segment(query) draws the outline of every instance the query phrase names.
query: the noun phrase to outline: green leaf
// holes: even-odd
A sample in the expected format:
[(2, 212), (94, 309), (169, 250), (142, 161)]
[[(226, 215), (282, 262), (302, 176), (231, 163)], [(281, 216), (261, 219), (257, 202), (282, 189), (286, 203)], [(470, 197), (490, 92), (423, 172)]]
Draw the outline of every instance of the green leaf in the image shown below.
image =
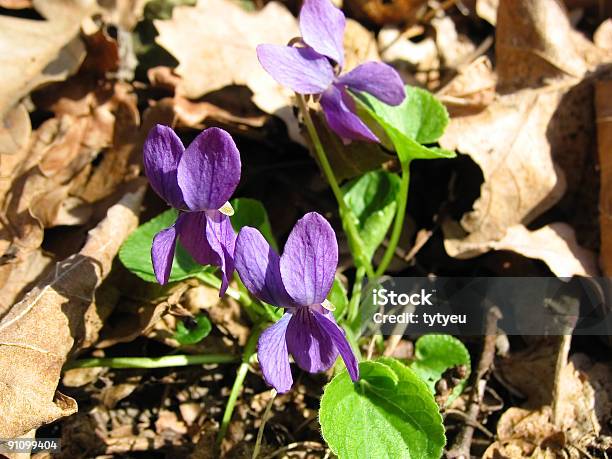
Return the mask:
[(356, 224), (363, 243), (363, 250), (370, 259), (378, 247), (382, 242), (393, 220), (397, 205), (396, 201), (398, 197), (400, 185), (400, 179), (397, 175), (380, 170), (367, 173), (343, 186), (345, 201), (356, 217)]
[(332, 451), (341, 458), (356, 458), (399, 459), (403, 458), (438, 459), (441, 455), (445, 442), (444, 429), (439, 411), (432, 394), (424, 383), (415, 373), (395, 359), (383, 358), (374, 361), (367, 361), (359, 363), (361, 380), (354, 384), (346, 371), (339, 374), (326, 386), (321, 401), (319, 416), (323, 436)]
[[(339, 136), (329, 128), (324, 118), (323, 114), (312, 111), (311, 113), (313, 121), (331, 167), (338, 182), (358, 177), (369, 171), (380, 169), (383, 164), (394, 160), (393, 156), (385, 152), (378, 143), (366, 142), (352, 142), (345, 144)], [(313, 151), (313, 156), (316, 156)]]
[(435, 386), (437, 382), (448, 369), (462, 365), (466, 367), (466, 375), (457, 386), (453, 389), (452, 395), (447, 399), (446, 405), (450, 404), (456, 397), (460, 395), (464, 388), (470, 373), (470, 356), (468, 351), (461, 341), (450, 335), (438, 335), (433, 334), (421, 336), (416, 342), (415, 347), (415, 360), (410, 363), (409, 367), (424, 380), (432, 393), (436, 392)]
[(349, 303), (346, 290), (344, 286), (340, 280), (336, 277), (334, 280), (332, 287), (327, 297), (328, 300), (335, 306), (334, 315), (336, 320), (340, 320), (344, 315), (347, 309), (348, 303)]
[(362, 118), (379, 136), (384, 144), (389, 147), (389, 142), (397, 153), (400, 161), (405, 162), (415, 159), (451, 158), (455, 156), (454, 152), (438, 148), (431, 148), (421, 145), (435, 143), (443, 133), (448, 123), (449, 119), (446, 109), (432, 94), (425, 90), (416, 87), (406, 86), (406, 98), (399, 106), (391, 106), (386, 104), (366, 93), (359, 93), (354, 96), (359, 114)]
[(235, 198), (231, 202), (235, 212), (231, 219), (232, 226), (237, 233), (242, 227), (247, 226), (257, 228), (272, 247), (278, 251), (278, 247), (275, 239), (273, 235), (272, 230), (267, 212), (261, 202), (255, 199), (247, 198)]
[(203, 314), (199, 314), (194, 318), (195, 322), (192, 327), (187, 327), (183, 321), (178, 322), (173, 338), (181, 344), (184, 345), (196, 344), (206, 337), (212, 331), (212, 326), (208, 318)]
[[(147, 282), (157, 282), (155, 277), (151, 260), (151, 249), (153, 238), (157, 232), (174, 224), (177, 217), (177, 210), (169, 209), (139, 227), (129, 236), (120, 249), (119, 257), (124, 266), (133, 273)], [(169, 281), (170, 282), (179, 281), (203, 273), (212, 274), (217, 268), (210, 266), (202, 266), (195, 261), (178, 242)]]

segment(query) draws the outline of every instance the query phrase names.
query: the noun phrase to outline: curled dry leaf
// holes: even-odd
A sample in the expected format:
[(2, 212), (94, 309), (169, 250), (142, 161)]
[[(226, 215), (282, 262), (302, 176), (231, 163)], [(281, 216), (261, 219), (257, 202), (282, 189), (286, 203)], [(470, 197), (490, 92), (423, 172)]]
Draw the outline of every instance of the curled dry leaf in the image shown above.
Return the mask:
[[(484, 177), (480, 198), (473, 204), (473, 210), (462, 217), (461, 225), (468, 234), (464, 243), (470, 245), (502, 239), (508, 227), (521, 223), (527, 223), (557, 202), (565, 190), (565, 179), (561, 170), (554, 164), (551, 154), (551, 147), (546, 136), (548, 125), (561, 98), (561, 94), (557, 92), (541, 92), (525, 90), (518, 93), (502, 97), (479, 114), (452, 119), (439, 143), (445, 148), (469, 154), (482, 170)], [(458, 243), (454, 251), (448, 252), (452, 257), (464, 252)]]
[[(44, 228), (62, 225), (76, 225), (86, 223), (92, 214), (92, 204), (110, 196), (119, 185), (137, 173), (132, 156), (138, 142), (139, 115), (131, 86), (122, 83), (97, 85), (84, 82), (77, 84), (70, 81), (51, 88), (35, 96), (40, 106), (54, 112), (57, 116), (44, 122), (32, 137), (29, 148), (15, 155), (3, 157), (1, 164), (8, 180), (0, 182), (0, 190), (5, 190), (3, 206), (4, 218), (0, 226), (0, 252), (7, 260), (0, 267), (0, 287), (5, 286), (9, 275), (14, 283), (18, 279), (9, 273), (28, 258), (30, 252), (38, 249), (42, 241)], [(0, 302), (0, 314), (13, 302), (15, 298), (3, 298)], [(100, 162), (94, 169), (90, 163), (107, 147)], [(12, 285), (13, 290), (20, 291), (31, 279), (24, 279), (24, 283)], [(110, 202), (103, 206), (105, 211)]]
[(128, 193), (115, 205), (109, 209), (107, 216), (89, 235), (87, 242), (80, 252), (59, 263), (49, 278), (30, 291), (22, 301), (13, 306), (0, 323), (0, 412), (4, 413), (0, 420), (0, 437), (14, 437), (76, 411), (76, 401), (56, 392), (61, 370), (71, 352), (79, 347), (85, 335), (84, 313), (90, 308), (95, 308), (95, 290), (109, 273), (114, 258), (121, 244), (138, 223), (138, 215), (145, 188), (141, 182), (135, 191)]
[(63, 80), (77, 70), (85, 55), (85, 48), (78, 35), (81, 21), (96, 9), (96, 1), (88, 0), (70, 2), (58, 0), (33, 0), (33, 6), (47, 20), (41, 21), (4, 16), (0, 16), (0, 66), (3, 70), (0, 76), (0, 118), (3, 118), (16, 102), (35, 88), (49, 82)]
[[(468, 154), (482, 170), (484, 178), (480, 196), (473, 205), (473, 210), (462, 216), (461, 225), (465, 232), (462, 240), (454, 230), (446, 246), (451, 256), (470, 257), (486, 251), (504, 239), (509, 228), (527, 224), (557, 203), (567, 212), (569, 221), (580, 230), (579, 237), (594, 233), (591, 222), (596, 218), (591, 194), (596, 187), (592, 178), (595, 168), (592, 109), (586, 101), (590, 100), (596, 73), (584, 77), (584, 72), (595, 65), (589, 50), (595, 47), (577, 39), (561, 6), (554, 0), (501, 2), (498, 19), (496, 56), (499, 79), (498, 89), (505, 90), (486, 109), (476, 114), (452, 118), (448, 128), (440, 142), (443, 147)], [(549, 265), (553, 271), (568, 272), (567, 267)], [(515, 7), (525, 13), (516, 22), (516, 11), (510, 11)], [(592, 249), (598, 244), (582, 240)], [(560, 67), (553, 64), (563, 57)], [(562, 243), (557, 236), (551, 243)], [(525, 88), (506, 92), (512, 87)], [(565, 242), (574, 245), (571, 237)], [(528, 234), (523, 229), (522, 240)], [(521, 71), (523, 63), (529, 68)], [(554, 32), (554, 37), (546, 36)]]
[[(497, 440), (489, 446), (483, 457), (489, 459), (502, 456), (511, 458), (532, 457), (538, 458), (553, 457), (568, 445), (574, 445), (584, 450), (591, 446), (590, 442), (600, 434), (601, 428), (608, 420), (610, 415), (610, 402), (612, 394), (609, 387), (602, 385), (609, 377), (609, 364), (592, 362), (586, 355), (575, 354), (564, 369), (560, 379), (562, 398), (559, 403), (562, 423), (559, 427), (553, 425), (550, 405), (555, 368), (556, 353), (552, 345), (539, 343), (537, 347), (532, 347), (499, 362), (499, 371), (506, 382), (526, 396), (527, 400), (523, 408), (511, 407), (501, 417), (497, 424)], [(581, 453), (569, 457), (584, 457)]]
[(491, 250), (506, 250), (513, 251), (529, 258), (539, 259), (545, 262), (553, 273), (558, 277), (570, 277), (574, 275), (589, 276), (598, 276), (598, 271), (595, 253), (581, 247), (577, 243), (574, 229), (565, 223), (553, 223), (532, 232), (522, 225), (517, 225), (509, 227), (502, 239), (471, 244), (461, 237), (464, 233), (455, 222), (448, 222), (444, 224), (445, 240), (445, 247), (448, 253), (460, 253), (457, 258), (467, 258)]

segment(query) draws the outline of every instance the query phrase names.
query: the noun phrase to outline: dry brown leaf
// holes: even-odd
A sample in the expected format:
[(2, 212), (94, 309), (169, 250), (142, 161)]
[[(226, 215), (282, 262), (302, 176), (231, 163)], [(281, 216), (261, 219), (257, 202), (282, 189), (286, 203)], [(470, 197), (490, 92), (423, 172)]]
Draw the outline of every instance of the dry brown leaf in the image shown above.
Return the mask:
[(33, 5), (46, 20), (42, 21), (3, 16), (0, 16), (0, 66), (3, 70), (0, 77), (0, 119), (4, 116), (18, 100), (40, 85), (50, 82), (63, 80), (76, 71), (85, 56), (85, 48), (78, 35), (81, 21), (95, 10), (96, 2), (91, 0), (69, 2), (60, 0), (34, 0)]
[(352, 16), (359, 20), (381, 25), (405, 23), (413, 23), (424, 10), (427, 3), (426, 0), (346, 0), (345, 3), (347, 10)]
[[(525, 90), (501, 98), (477, 115), (453, 118), (439, 143), (445, 148), (469, 154), (482, 170), (484, 177), (480, 198), (473, 204), (473, 210), (462, 217), (461, 225), (469, 235), (465, 240), (467, 246), (502, 239), (508, 227), (521, 223), (528, 223), (559, 200), (565, 190), (565, 181), (563, 173), (554, 163), (551, 156), (551, 148), (546, 135), (548, 126), (562, 95), (557, 91), (540, 91)], [(456, 250), (448, 253), (452, 256), (457, 256), (462, 253), (461, 246), (456, 244)]]
[[(499, 87), (506, 91), (512, 87), (540, 86), (535, 89), (520, 89), (500, 95), (483, 111), (474, 115), (453, 118), (441, 142), (442, 146), (470, 155), (482, 170), (484, 178), (480, 196), (473, 205), (473, 210), (462, 216), (461, 225), (467, 234), (463, 240), (457, 240), (457, 231), (451, 236), (456, 239), (447, 245), (450, 255), (466, 257), (478, 254), (476, 247), (492, 246), (506, 235), (507, 228), (526, 224), (557, 203), (567, 213), (569, 222), (577, 229), (580, 243), (594, 250), (598, 242), (591, 240), (597, 229), (592, 223), (596, 219), (595, 198), (597, 184), (592, 178), (595, 172), (594, 131), (591, 104), (594, 79), (605, 72), (605, 68), (581, 79), (567, 75), (574, 74), (582, 77), (586, 69), (593, 69), (597, 61), (591, 51), (595, 47), (572, 30), (561, 6), (554, 0), (521, 1), (501, 2), (498, 20), (496, 58), (501, 81)], [(517, 24), (519, 11), (524, 13)], [(577, 66), (576, 59), (583, 63)], [(520, 69), (523, 64), (529, 69)]]
[[(17, 155), (27, 147), (32, 131), (29, 113), (23, 104), (18, 104), (9, 111), (5, 116), (0, 127), (0, 155)], [(2, 177), (6, 177), (3, 173)]]
[(498, 10), (496, 33), (496, 54), (498, 58), (496, 69), (498, 73), (500, 87), (509, 88), (539, 86), (547, 79), (567, 76), (582, 77), (588, 68), (576, 45), (577, 32), (572, 29), (565, 8), (559, 0), (500, 0)]
[(2, 285), (2, 295), (0, 295), (0, 317), (23, 295), (24, 290), (43, 275), (54, 261), (52, 257), (46, 254), (42, 250), (38, 249), (26, 254), (20, 263), (9, 263), (0, 265), (0, 285)]
[(603, 273), (607, 276), (612, 276), (612, 80), (597, 82), (596, 87), (595, 99), (600, 173), (601, 180), (599, 201), (601, 241), (600, 262)]
[(10, 9), (21, 9), (32, 8), (32, 0), (0, 0), (0, 7)]
[(612, 51), (612, 18), (609, 18), (602, 22), (594, 33), (593, 38), (595, 45), (602, 49), (609, 51)]
[[(555, 454), (568, 445), (575, 445), (585, 450), (590, 442), (600, 434), (601, 427), (610, 416), (610, 387), (602, 387), (601, 382), (609, 379), (610, 367), (605, 363), (593, 363), (586, 355), (574, 354), (560, 377), (562, 399), (558, 403), (562, 425), (556, 426), (551, 423), (552, 414), (550, 405), (554, 378), (556, 351), (551, 342), (545, 343), (540, 342), (528, 349), (515, 354), (511, 358), (499, 360), (498, 370), (506, 382), (526, 396), (527, 400), (523, 408), (511, 407), (502, 415), (497, 424), (497, 441), (490, 445), (483, 457), (489, 459), (500, 457), (519, 458), (523, 457), (546, 458), (556, 458)], [(579, 458), (584, 456), (568, 448), (571, 458)]]
[(95, 305), (95, 290), (109, 273), (114, 258), (121, 244), (138, 223), (138, 215), (145, 188), (141, 182), (135, 192), (128, 193), (115, 205), (109, 209), (107, 216), (89, 235), (87, 242), (80, 252), (59, 263), (51, 276), (28, 293), (21, 302), (13, 306), (0, 323), (0, 412), (4, 413), (0, 420), (0, 437), (14, 437), (76, 411), (76, 402), (56, 391), (61, 369), (71, 352), (78, 348), (85, 334), (84, 312)]
[[(135, 98), (129, 85), (118, 83), (97, 85), (84, 78), (79, 85), (71, 81), (51, 87), (35, 96), (41, 106), (55, 113), (58, 117), (45, 121), (32, 137), (30, 148), (25, 152), (5, 157), (2, 169), (7, 175), (8, 180), (1, 182), (1, 190), (7, 191), (3, 208), (4, 219), (0, 225), (0, 253), (7, 257), (3, 270), (17, 269), (18, 264), (26, 259), (29, 252), (38, 248), (42, 241), (44, 228), (62, 225), (84, 224), (92, 214), (92, 203), (110, 196), (120, 184), (137, 174), (137, 168), (131, 168), (132, 153), (137, 149), (139, 117)], [(91, 163), (103, 148), (111, 147), (106, 151), (100, 164), (92, 171)], [(0, 277), (0, 287), (4, 285), (5, 274)]]
[(130, 314), (125, 312), (121, 314), (122, 320), (114, 327), (108, 327), (104, 329), (101, 340), (96, 344), (98, 348), (106, 348), (114, 345), (118, 343), (130, 342), (139, 336), (148, 334), (151, 330), (155, 328), (160, 319), (166, 314), (172, 305), (176, 304), (185, 290), (186, 286), (182, 286), (166, 300), (154, 305), (145, 304), (140, 306)]
[(431, 20), (431, 24), (435, 31), (435, 39), (439, 54), (444, 65), (448, 68), (454, 68), (459, 66), (475, 51), (476, 47), (474, 43), (465, 35), (458, 32), (455, 22), (450, 16), (445, 15), (436, 17)]
[(458, 75), (435, 94), (447, 108), (451, 117), (463, 116), (481, 111), (494, 101), (496, 96), (495, 89), (497, 81), (496, 75), (493, 71), (490, 59), (485, 54), (476, 59), (468, 65), (458, 69)]
[(177, 91), (188, 98), (196, 99), (209, 92), (231, 85), (245, 85), (250, 87), (255, 94), (270, 91), (269, 98), (274, 95), (281, 100), (280, 106), (287, 105), (287, 97), (291, 94), (282, 90), (261, 67), (256, 56), (255, 49), (258, 44), (265, 43), (284, 44), (299, 34), (296, 20), (286, 8), (277, 2), (269, 3), (259, 12), (248, 12), (229, 0), (199, 0), (195, 7), (179, 6), (173, 9), (172, 20), (155, 20), (155, 26), (159, 32), (156, 42), (178, 59), (179, 64), (175, 71), (182, 78)]
[(570, 277), (574, 275), (589, 276), (598, 276), (598, 271), (595, 253), (581, 247), (577, 243), (574, 230), (568, 225), (564, 223), (553, 223), (532, 232), (522, 225), (510, 226), (503, 237), (499, 240), (471, 244), (462, 237), (465, 233), (454, 223), (445, 223), (444, 230), (446, 237), (444, 244), (447, 252), (459, 258), (469, 258), (490, 250), (506, 250), (513, 251), (529, 258), (539, 259), (545, 262), (553, 273), (558, 277)]
[(499, 4), (499, 0), (476, 0), (475, 10), (477, 15), (494, 26), (496, 25), (497, 17), (497, 11)]

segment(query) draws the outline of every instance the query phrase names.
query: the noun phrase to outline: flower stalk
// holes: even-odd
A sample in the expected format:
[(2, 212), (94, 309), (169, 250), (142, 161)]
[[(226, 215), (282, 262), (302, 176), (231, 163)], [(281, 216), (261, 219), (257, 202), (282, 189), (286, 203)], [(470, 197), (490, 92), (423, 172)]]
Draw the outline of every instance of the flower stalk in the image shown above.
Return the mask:
[(251, 359), (256, 352), (259, 336), (262, 330), (261, 326), (257, 326), (252, 332), (246, 344), (243, 355), (241, 364), (237, 371), (235, 380), (231, 390), (229, 398), (227, 402), (216, 441), (216, 447), (219, 448), (224, 437), (227, 432), (236, 403), (242, 389), (243, 384), (249, 369)]
[(384, 274), (392, 260), (400, 238), (404, 224), (407, 202), (409, 187), (410, 165), (409, 160), (401, 163), (401, 170), (402, 174), (400, 184), (399, 195), (393, 229), (390, 237), (389, 242), (382, 259), (375, 273), (376, 278)]
[(316, 130), (311, 116), (303, 96), (296, 93), (299, 108), (303, 115), (304, 121), (310, 138), (314, 147), (316, 155), (325, 176), (331, 188), (338, 203), (342, 220), (349, 239), (351, 248), (357, 264), (365, 269), (368, 276), (374, 277), (374, 271), (370, 260), (365, 255), (362, 249), (363, 243), (357, 229), (355, 222), (356, 218), (351, 210), (345, 203), (344, 196), (327, 158), (324, 148)]
[(195, 355), (171, 355), (159, 357), (121, 357), (99, 358), (91, 358), (81, 359), (68, 363), (64, 366), (64, 370), (79, 368), (84, 368), (103, 367), (117, 369), (130, 369), (141, 368), (145, 369), (186, 366), (191, 365), (233, 363), (238, 362), (238, 357), (230, 354), (197, 354)]

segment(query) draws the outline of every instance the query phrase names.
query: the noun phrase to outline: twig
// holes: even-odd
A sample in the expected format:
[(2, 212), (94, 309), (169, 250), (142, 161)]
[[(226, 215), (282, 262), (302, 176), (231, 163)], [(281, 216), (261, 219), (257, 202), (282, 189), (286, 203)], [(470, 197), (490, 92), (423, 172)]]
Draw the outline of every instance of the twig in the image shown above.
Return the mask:
[(552, 423), (558, 428), (560, 428), (562, 423), (561, 412), (560, 406), (563, 399), (562, 387), (563, 387), (562, 383), (563, 371), (566, 366), (571, 344), (572, 334), (566, 334), (561, 336), (561, 338), (556, 362), (553, 386), (552, 409)]
[(275, 458), (288, 451), (301, 447), (309, 448), (315, 450), (325, 450), (324, 446), (317, 442), (311, 441), (304, 441), (302, 442), (295, 442), (282, 447), (276, 450), (271, 454), (265, 457), (264, 459), (271, 459)]
[(484, 342), (479, 363), (476, 371), (473, 376), (472, 391), (466, 413), (466, 423), (459, 432), (452, 446), (445, 456), (449, 458), (469, 459), (472, 440), (477, 419), (480, 412), (480, 407), (484, 394), (487, 382), (485, 375), (491, 370), (495, 355), (495, 346), (498, 320), (502, 317), (500, 310), (494, 306), (488, 310)]

